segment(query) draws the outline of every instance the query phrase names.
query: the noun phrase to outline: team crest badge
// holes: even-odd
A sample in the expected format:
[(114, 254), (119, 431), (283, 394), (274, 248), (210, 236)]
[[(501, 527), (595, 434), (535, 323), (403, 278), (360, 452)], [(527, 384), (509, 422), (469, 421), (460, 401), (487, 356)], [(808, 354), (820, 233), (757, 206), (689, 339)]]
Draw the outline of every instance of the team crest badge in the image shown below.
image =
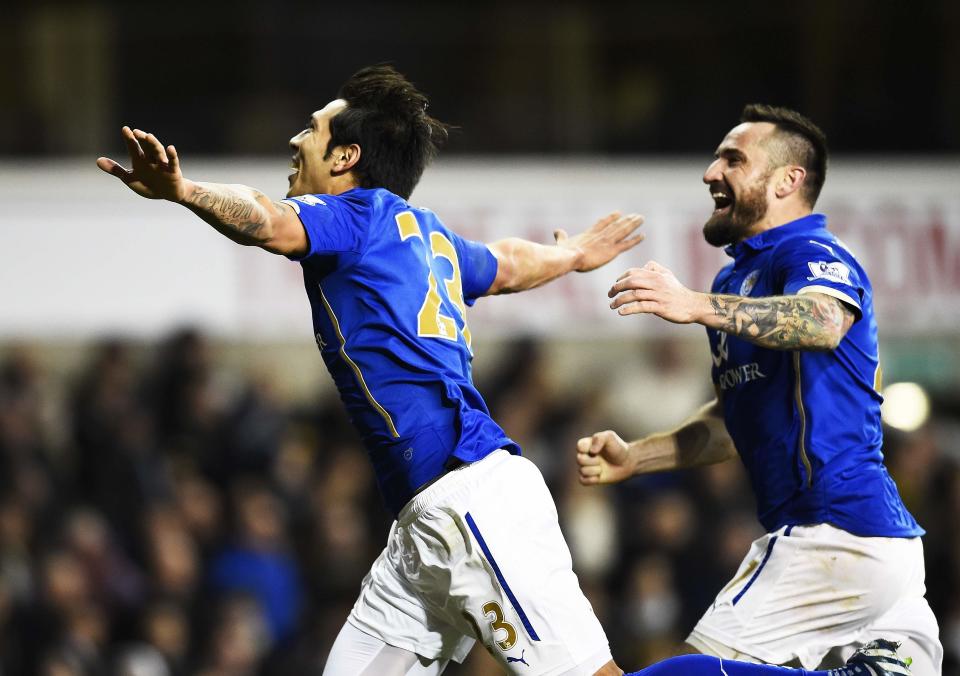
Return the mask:
[(747, 275), (741, 286), (739, 295), (744, 296), (749, 296), (759, 278), (760, 272), (759, 270), (754, 270)]

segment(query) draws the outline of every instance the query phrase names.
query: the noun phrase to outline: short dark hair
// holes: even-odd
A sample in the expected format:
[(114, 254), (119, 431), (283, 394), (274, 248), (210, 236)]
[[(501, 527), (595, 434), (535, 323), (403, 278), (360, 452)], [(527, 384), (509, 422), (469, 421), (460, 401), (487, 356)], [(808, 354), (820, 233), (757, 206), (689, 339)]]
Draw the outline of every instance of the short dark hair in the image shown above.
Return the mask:
[(410, 196), (425, 169), (447, 137), (449, 127), (426, 114), (428, 99), (390, 65), (382, 64), (361, 69), (345, 82), (337, 95), (347, 102), (347, 107), (330, 120), (331, 138), (327, 147), (327, 155), (337, 146), (355, 144), (361, 147), (360, 161), (353, 167), (361, 188), (384, 188), (406, 199)]
[(782, 164), (791, 163), (804, 167), (808, 174), (801, 192), (811, 207), (816, 203), (824, 183), (827, 169), (828, 152), (826, 137), (822, 130), (809, 119), (796, 111), (787, 108), (762, 104), (749, 104), (744, 107), (740, 118), (740, 122), (768, 122), (776, 126), (778, 140), (782, 142), (781, 156), (774, 158)]

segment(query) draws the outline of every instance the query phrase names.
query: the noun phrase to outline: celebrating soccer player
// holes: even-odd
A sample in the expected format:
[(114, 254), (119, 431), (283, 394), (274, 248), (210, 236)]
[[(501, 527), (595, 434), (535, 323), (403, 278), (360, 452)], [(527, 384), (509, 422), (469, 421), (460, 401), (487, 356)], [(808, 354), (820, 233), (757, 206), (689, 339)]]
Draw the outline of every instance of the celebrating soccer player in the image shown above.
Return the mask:
[(633, 475), (717, 463), (740, 454), (757, 498), (759, 519), (768, 532), (754, 543), (733, 580), (723, 589), (686, 640), (700, 652), (725, 658), (737, 655), (776, 665), (796, 661), (812, 669), (834, 648), (849, 652), (875, 634), (902, 642), (901, 653), (912, 658), (914, 673), (924, 676), (940, 675), (942, 655), (936, 620), (925, 598), (922, 530), (904, 506), (883, 462), (877, 334), (870, 281), (851, 251), (826, 229), (826, 217), (812, 212), (826, 176), (827, 152), (825, 135), (804, 116), (783, 108), (751, 104), (721, 143), (703, 177), (716, 206), (702, 230), (708, 243), (723, 247), (733, 261), (719, 272), (709, 294), (686, 289), (668, 269), (654, 262), (625, 272), (611, 288), (612, 306), (620, 315), (652, 314), (675, 323), (702, 323), (708, 331), (717, 397), (674, 430), (627, 443), (610, 430), (579, 440), (577, 451), (581, 483), (593, 485), (622, 481)]
[(640, 216), (611, 214), (575, 237), (558, 230), (554, 247), (511, 238), (486, 245), (458, 237), (431, 212), (406, 202), (446, 133), (446, 127), (426, 113), (427, 99), (393, 68), (382, 66), (360, 70), (342, 87), (338, 98), (310, 117), (306, 128), (289, 141), (293, 154), (288, 200), (275, 201), (247, 186), (193, 182), (182, 175), (177, 151), (141, 130), (122, 129), (132, 165), (129, 170), (104, 157), (97, 164), (141, 196), (181, 203), (231, 240), (300, 261), (320, 352), (369, 453), (384, 501), (396, 518), (386, 547), (366, 577), (358, 599), (327, 660), (325, 675), (440, 674), (450, 659), (462, 661), (477, 638), (509, 673), (591, 675), (619, 675), (604, 633), (578, 583), (550, 494), (538, 470), (493, 420), (471, 380), (471, 340), (465, 309), (481, 296), (531, 289), (574, 270), (584, 272), (599, 267), (640, 242)]

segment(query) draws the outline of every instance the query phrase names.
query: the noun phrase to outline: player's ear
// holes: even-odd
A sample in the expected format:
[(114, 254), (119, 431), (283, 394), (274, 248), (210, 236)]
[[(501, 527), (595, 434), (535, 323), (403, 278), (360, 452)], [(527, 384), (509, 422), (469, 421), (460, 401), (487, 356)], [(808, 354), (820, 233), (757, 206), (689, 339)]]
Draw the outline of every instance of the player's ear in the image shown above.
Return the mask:
[(797, 191), (801, 188), (805, 180), (806, 175), (806, 171), (803, 167), (796, 165), (787, 165), (782, 167), (779, 178), (777, 179), (775, 191), (778, 198), (784, 198)]
[(333, 149), (332, 153), (334, 161), (332, 168), (333, 173), (344, 173), (351, 170), (359, 161), (361, 154), (361, 147), (357, 144), (351, 144), (349, 145), (337, 146)]

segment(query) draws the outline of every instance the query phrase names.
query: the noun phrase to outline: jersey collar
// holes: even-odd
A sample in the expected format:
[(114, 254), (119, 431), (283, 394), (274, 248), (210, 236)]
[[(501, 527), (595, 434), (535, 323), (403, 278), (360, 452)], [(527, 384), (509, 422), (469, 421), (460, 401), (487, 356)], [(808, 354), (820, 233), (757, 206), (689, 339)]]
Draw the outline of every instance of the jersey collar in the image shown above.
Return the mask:
[(813, 213), (782, 225), (769, 229), (741, 242), (727, 246), (724, 250), (728, 256), (736, 260), (744, 257), (753, 252), (758, 252), (772, 247), (784, 239), (797, 234), (814, 231), (826, 228), (826, 215)]

